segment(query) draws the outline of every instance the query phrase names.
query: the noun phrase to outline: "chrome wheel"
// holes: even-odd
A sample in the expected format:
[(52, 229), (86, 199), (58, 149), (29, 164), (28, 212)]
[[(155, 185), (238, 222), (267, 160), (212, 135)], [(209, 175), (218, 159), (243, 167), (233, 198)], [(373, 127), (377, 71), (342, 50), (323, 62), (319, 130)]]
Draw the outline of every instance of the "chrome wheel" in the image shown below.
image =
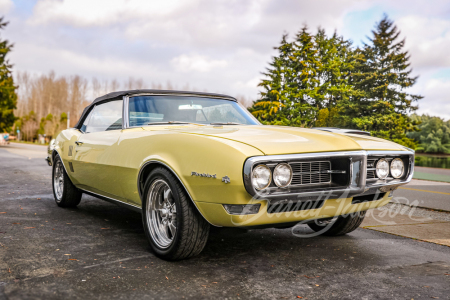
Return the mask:
[(170, 188), (166, 181), (158, 179), (152, 183), (150, 187), (146, 204), (147, 215), (147, 223), (149, 227), (149, 231), (153, 241), (162, 249), (168, 248), (173, 242), (176, 232), (176, 205)]
[(64, 185), (64, 171), (62, 163), (59, 159), (57, 162), (55, 168), (53, 182), (53, 186), (57, 201), (61, 201), (63, 195)]

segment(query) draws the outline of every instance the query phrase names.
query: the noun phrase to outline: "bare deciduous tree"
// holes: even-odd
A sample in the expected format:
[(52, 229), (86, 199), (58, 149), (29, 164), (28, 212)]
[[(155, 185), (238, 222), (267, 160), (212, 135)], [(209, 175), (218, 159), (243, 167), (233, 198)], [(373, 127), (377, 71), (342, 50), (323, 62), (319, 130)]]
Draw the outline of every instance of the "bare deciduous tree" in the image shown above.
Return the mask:
[(238, 102), (244, 106), (244, 107), (248, 108), (248, 107), (252, 106), (253, 102), (251, 99), (246, 97), (242, 95), (238, 95), (236, 98)]
[[(85, 78), (77, 75), (68, 77), (66, 76), (56, 76), (54, 71), (52, 71), (47, 74), (39, 75), (34, 75), (27, 72), (18, 72), (16, 75), (16, 81), (18, 85), (18, 95), (17, 108), (14, 113), (19, 119), (16, 123), (20, 128), (26, 139), (31, 140), (37, 137), (38, 133), (51, 137), (67, 127), (66, 117), (70, 115), (70, 126), (74, 126), (81, 114), (84, 108), (95, 98), (111, 92), (118, 91), (122, 87), (129, 90), (142, 89), (147, 88), (143, 80), (130, 77), (125, 82), (121, 83), (115, 79), (111, 80), (100, 80), (94, 77), (89, 83)], [(152, 83), (150, 88), (172, 90), (177, 88), (168, 80), (164, 88), (161, 83)], [(238, 96), (238, 101), (247, 107), (251, 105), (251, 101), (242, 96)], [(194, 90), (186, 83), (183, 90)]]

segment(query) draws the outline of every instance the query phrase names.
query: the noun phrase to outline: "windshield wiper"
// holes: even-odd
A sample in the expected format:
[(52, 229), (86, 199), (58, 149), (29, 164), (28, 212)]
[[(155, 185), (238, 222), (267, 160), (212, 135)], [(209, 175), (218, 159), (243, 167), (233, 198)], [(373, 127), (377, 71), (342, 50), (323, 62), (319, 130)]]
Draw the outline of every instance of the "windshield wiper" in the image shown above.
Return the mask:
[(165, 122), (151, 122), (146, 125), (158, 125), (175, 124), (187, 124), (202, 125), (200, 124), (188, 122), (176, 121), (169, 121)]
[(210, 123), (210, 125), (244, 125), (244, 124), (233, 122), (212, 122), (214, 123)]

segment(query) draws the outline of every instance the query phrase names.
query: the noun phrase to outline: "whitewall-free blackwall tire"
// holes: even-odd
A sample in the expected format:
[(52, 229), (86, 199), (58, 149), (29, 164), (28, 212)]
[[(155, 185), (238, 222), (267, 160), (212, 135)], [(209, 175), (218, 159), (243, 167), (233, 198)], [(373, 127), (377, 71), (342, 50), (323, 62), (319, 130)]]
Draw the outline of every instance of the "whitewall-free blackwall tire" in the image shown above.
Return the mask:
[(75, 207), (81, 202), (82, 192), (73, 185), (64, 168), (63, 163), (59, 155), (56, 155), (53, 163), (52, 178), (52, 187), (55, 200), (56, 204), (61, 207)]
[(208, 222), (203, 218), (194, 205), (181, 184), (175, 176), (165, 168), (159, 167), (151, 172), (146, 180), (143, 198), (143, 223), (145, 232), (148, 240), (155, 254), (159, 257), (168, 260), (179, 260), (195, 256), (201, 252), (205, 246), (208, 238), (210, 226)]

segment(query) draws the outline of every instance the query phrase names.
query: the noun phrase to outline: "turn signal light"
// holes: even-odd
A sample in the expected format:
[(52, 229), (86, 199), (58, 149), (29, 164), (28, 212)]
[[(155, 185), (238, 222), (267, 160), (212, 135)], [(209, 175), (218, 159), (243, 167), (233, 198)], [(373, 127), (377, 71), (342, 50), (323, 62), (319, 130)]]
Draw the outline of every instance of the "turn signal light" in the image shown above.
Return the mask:
[(260, 204), (244, 205), (234, 205), (224, 204), (223, 206), (228, 213), (234, 215), (241, 215), (256, 214), (259, 212), (260, 208)]

